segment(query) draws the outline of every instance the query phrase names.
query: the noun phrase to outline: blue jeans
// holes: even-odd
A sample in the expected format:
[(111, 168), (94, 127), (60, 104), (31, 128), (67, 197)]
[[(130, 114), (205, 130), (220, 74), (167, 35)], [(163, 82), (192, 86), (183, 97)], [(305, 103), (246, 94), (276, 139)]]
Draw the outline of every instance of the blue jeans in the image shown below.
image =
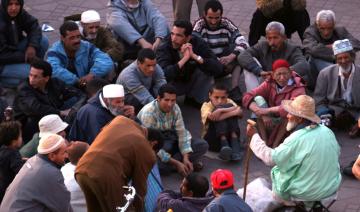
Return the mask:
[(308, 86), (315, 88), (316, 83), (319, 72), (325, 68), (329, 66), (335, 64), (321, 59), (319, 59), (312, 57), (309, 60), (310, 65), (311, 67), (311, 71), (309, 74)]
[[(30, 65), (26, 63), (20, 63), (18, 64), (12, 64), (1, 66), (0, 67), (0, 84), (4, 87), (13, 88), (17, 87), (20, 83), (28, 77), (30, 69)], [(43, 58), (48, 48), (49, 44), (48, 39), (46, 36), (42, 36), (42, 38), (40, 44), (40, 48), (36, 53), (39, 58)], [(27, 46), (28, 41), (25, 37), (18, 45), (18, 49), (25, 51)]]

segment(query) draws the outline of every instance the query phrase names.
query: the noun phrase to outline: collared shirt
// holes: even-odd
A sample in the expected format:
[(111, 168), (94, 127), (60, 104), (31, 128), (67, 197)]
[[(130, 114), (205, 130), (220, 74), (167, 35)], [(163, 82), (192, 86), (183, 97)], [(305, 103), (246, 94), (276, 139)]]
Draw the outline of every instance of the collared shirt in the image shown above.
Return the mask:
[[(201, 108), (201, 112), (202, 130), (202, 137), (204, 137), (208, 130), (209, 124), (207, 117), (212, 113), (215, 108), (213, 104), (212, 104), (211, 101), (203, 103)], [(232, 104), (234, 106), (238, 106), (234, 101), (228, 98), (227, 99), (226, 104)]]
[(295, 82), (293, 79), (294, 78), (290, 78), (288, 81), (286, 86), (280, 87), (276, 82), (276, 87), (277, 93), (279, 93), (284, 90), (285, 87), (287, 86), (291, 86), (296, 83)]
[[(143, 126), (148, 127), (154, 128), (160, 130), (176, 130), (178, 138), (178, 142), (180, 153), (184, 154), (192, 152), (191, 143), (191, 136), (190, 132), (185, 129), (185, 127), (180, 108), (176, 103), (173, 108), (169, 113), (165, 113), (160, 110), (159, 105), (157, 100), (153, 100), (153, 101), (144, 106), (138, 114), (137, 117), (142, 122)], [(162, 149), (157, 153), (157, 154), (161, 161), (166, 162), (170, 161), (171, 155)]]
[(351, 95), (352, 91), (351, 92), (352, 87), (352, 83), (354, 75), (355, 69), (354, 63), (353, 65), (352, 63), (351, 70), (350, 76), (349, 76), (345, 87), (345, 78), (342, 71), (342, 69), (339, 65), (339, 75), (341, 83), (341, 91), (342, 97), (346, 102), (350, 104), (352, 103), (352, 99)]

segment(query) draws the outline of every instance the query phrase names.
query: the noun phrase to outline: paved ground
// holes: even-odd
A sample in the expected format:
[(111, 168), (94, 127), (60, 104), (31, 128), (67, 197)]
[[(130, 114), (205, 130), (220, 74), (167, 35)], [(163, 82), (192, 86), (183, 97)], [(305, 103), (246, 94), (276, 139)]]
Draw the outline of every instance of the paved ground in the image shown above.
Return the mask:
[[(95, 9), (100, 12), (104, 24), (107, 0), (64, 0), (60, 1), (52, 0), (28, 0), (25, 4), (26, 9), (32, 14), (39, 18), (40, 23), (48, 23), (56, 29), (55, 31), (46, 33), (51, 42), (57, 40), (59, 36), (57, 30), (65, 16), (81, 12), (88, 9)], [(337, 20), (337, 24), (346, 26), (347, 28), (355, 37), (360, 38), (360, 19), (357, 14), (360, 9), (360, 0), (308, 0), (307, 7), (312, 20), (313, 21), (317, 11), (324, 9), (330, 9), (334, 10)], [(255, 6), (255, 0), (221, 0), (224, 7), (224, 15), (231, 19), (240, 29), (243, 34), (247, 35), (250, 22)], [(342, 184), (339, 193), (339, 200), (331, 207), (332, 211), (351, 212), (360, 211), (360, 184), (359, 182), (344, 176)], [(243, 181), (243, 163), (233, 164), (225, 163), (216, 159), (213, 154), (208, 154), (204, 161), (206, 168), (201, 173), (207, 176), (214, 170), (218, 168), (229, 168), (235, 172), (237, 187), (242, 187)], [(343, 133), (336, 132), (338, 140), (342, 148), (341, 161), (341, 165), (346, 165), (359, 154), (360, 150), (358, 146), (360, 143), (360, 139), (351, 140)], [(192, 132), (193, 136), (199, 136), (200, 127), (199, 112), (193, 108), (182, 106), (186, 124), (188, 129)], [(250, 179), (262, 176), (268, 178), (270, 169), (257, 159), (253, 157), (250, 164)], [(168, 19), (170, 26), (173, 20), (171, 0), (152, 0), (159, 7), (161, 11)], [(182, 178), (175, 174), (163, 179), (165, 186), (177, 190)], [(198, 16), (197, 8), (194, 3), (192, 13), (192, 21)], [(292, 39), (296, 42), (300, 42), (296, 34)], [(244, 121), (241, 121), (242, 132), (244, 132)]]

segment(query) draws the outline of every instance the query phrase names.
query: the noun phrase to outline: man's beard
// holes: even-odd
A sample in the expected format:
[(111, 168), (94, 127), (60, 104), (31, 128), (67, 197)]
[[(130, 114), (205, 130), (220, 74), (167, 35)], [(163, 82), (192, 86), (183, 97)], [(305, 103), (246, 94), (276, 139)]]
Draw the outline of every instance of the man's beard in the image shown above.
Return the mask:
[(96, 39), (97, 34), (88, 34), (84, 37), (88, 40), (92, 40)]
[(349, 64), (345, 66), (341, 66), (340, 64), (339, 68), (342, 73), (349, 73), (352, 69), (352, 63)]
[(286, 130), (289, 131), (293, 130), (298, 124), (297, 123), (292, 121), (288, 121), (287, 125), (286, 126)]
[(123, 110), (112, 106), (110, 105), (108, 108), (111, 114), (115, 116), (122, 115), (123, 115)]

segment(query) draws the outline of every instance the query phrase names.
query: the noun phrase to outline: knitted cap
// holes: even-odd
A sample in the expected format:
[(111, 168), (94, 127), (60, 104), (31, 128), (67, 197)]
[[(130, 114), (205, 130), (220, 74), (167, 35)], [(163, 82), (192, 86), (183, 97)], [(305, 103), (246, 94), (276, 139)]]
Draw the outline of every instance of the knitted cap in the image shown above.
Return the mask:
[(218, 169), (212, 173), (210, 177), (212, 186), (215, 189), (225, 189), (229, 188), (233, 186), (234, 180), (233, 175), (231, 171), (226, 169)]
[(333, 47), (334, 56), (335, 55), (342, 53), (347, 52), (354, 50), (353, 49), (352, 45), (349, 40), (349, 39), (345, 39), (341, 40), (338, 40), (334, 42), (332, 47)]
[(55, 134), (48, 134), (50, 135), (41, 138), (38, 145), (37, 150), (39, 154), (48, 154), (53, 152), (57, 150), (63, 145), (65, 144), (65, 139), (59, 135)]
[(280, 68), (284, 67), (289, 69), (290, 68), (290, 64), (285, 60), (283, 59), (279, 59), (275, 61), (274, 61), (272, 65), (272, 71), (274, 71), (278, 69), (279, 68)]
[(100, 17), (99, 13), (94, 10), (88, 10), (84, 12), (81, 15), (81, 22), (84, 23), (89, 23), (100, 22)]
[(116, 84), (110, 84), (103, 87), (103, 97), (106, 98), (113, 98), (124, 97), (124, 87), (122, 85)]

